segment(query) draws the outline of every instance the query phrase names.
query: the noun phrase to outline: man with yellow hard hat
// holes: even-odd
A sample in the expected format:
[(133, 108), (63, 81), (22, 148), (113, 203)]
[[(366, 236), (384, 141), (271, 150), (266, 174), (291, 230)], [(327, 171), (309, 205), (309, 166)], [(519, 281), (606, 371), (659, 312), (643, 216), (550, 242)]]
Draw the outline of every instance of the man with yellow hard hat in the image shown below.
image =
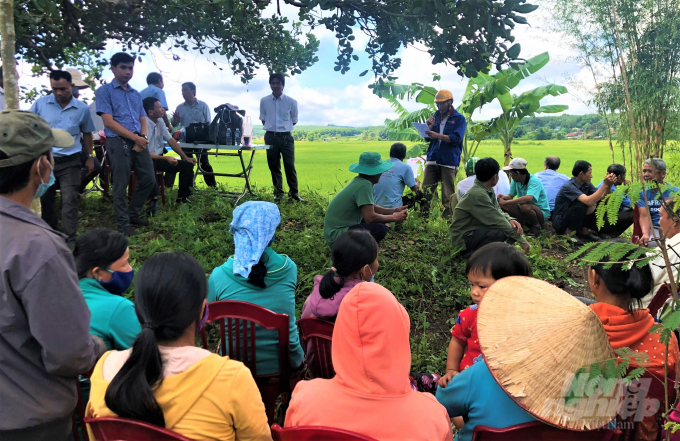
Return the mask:
[(423, 186), (428, 202), (436, 196), (438, 183), (442, 182), (442, 203), (445, 209), (443, 213), (443, 217), (450, 217), (452, 213), (450, 205), (450, 199), (455, 190), (455, 179), (458, 172), (462, 150), (462, 145), (466, 128), (466, 118), (453, 108), (453, 94), (448, 90), (441, 90), (434, 96), (438, 111), (426, 121), (429, 129), (426, 133), (428, 137), (429, 145), (423, 180)]

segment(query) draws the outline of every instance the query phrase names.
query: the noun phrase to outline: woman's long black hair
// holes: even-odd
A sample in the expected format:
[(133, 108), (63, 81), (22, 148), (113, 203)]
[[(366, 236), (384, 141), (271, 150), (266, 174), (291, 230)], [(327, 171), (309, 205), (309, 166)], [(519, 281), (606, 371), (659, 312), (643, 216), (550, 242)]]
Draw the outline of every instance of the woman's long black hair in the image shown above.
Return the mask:
[[(373, 237), (368, 231), (360, 229), (349, 230), (338, 237), (333, 245), (332, 252), (332, 261), (335, 271), (329, 270), (323, 277), (319, 286), (319, 291), (322, 298), (326, 299), (330, 299), (341, 290), (345, 282), (345, 277), (361, 269), (366, 265), (374, 262), (378, 255), (378, 247), (377, 243)], [(339, 282), (334, 279), (336, 273), (340, 278)]]
[[(642, 308), (642, 300), (647, 294), (651, 292), (654, 286), (654, 281), (650, 265), (648, 264), (640, 268), (635, 262), (617, 263), (613, 264), (609, 268), (605, 268), (610, 258), (604, 257), (601, 262), (591, 267), (602, 280), (609, 291), (616, 296), (624, 297), (628, 299), (628, 311), (632, 313), (633, 307)], [(620, 262), (626, 261), (635, 251), (631, 251), (619, 259)]]
[(74, 250), (74, 255), (78, 277), (81, 279), (86, 278), (89, 272), (96, 267), (103, 269), (107, 269), (115, 262), (123, 256), (128, 247), (129, 243), (128, 238), (124, 235), (109, 229), (105, 229), (101, 228), (92, 230), (82, 235), (77, 238)]
[(154, 391), (161, 385), (163, 378), (163, 367), (158, 345), (158, 341), (174, 341), (181, 337), (191, 324), (200, 320), (202, 311), (202, 305), (207, 296), (207, 282), (204, 270), (197, 260), (187, 254), (178, 252), (155, 254), (146, 261), (140, 269), (135, 287), (135, 307), (137, 316), (142, 326), (142, 330), (133, 344), (130, 356), (111, 382), (105, 394), (105, 401), (108, 408), (120, 417), (140, 420), (163, 427), (165, 426), (164, 416), (161, 408), (154, 396)]

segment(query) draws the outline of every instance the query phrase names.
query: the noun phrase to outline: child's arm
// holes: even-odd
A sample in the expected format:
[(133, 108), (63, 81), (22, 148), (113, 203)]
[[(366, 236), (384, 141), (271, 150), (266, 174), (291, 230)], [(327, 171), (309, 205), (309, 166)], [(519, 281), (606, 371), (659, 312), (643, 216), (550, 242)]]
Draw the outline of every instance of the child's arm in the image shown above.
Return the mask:
[(447, 357), (446, 373), (438, 381), (439, 386), (445, 388), (453, 377), (459, 373), (460, 363), (463, 357), (466, 346), (457, 338), (452, 336), (449, 347)]

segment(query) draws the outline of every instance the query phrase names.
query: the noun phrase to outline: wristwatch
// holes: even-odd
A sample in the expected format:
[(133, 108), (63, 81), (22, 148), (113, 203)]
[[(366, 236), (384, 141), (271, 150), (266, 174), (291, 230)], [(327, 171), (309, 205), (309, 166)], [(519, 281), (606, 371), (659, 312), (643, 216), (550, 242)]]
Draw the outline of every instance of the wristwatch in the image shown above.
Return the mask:
[(143, 134), (138, 135), (143, 138), (148, 140), (147, 135)]
[(86, 156), (89, 158), (95, 158), (95, 154), (91, 153)]

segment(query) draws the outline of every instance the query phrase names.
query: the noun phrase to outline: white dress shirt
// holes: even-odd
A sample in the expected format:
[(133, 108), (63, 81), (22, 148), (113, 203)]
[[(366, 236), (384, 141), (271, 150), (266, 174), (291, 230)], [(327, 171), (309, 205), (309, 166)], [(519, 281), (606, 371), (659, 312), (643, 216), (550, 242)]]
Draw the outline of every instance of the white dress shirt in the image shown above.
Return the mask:
[[(497, 197), (500, 194), (506, 195), (509, 191), (510, 187), (510, 182), (508, 176), (502, 169), (499, 173), (499, 183), (493, 188)], [(458, 199), (460, 200), (465, 193), (467, 193), (474, 183), (476, 176), (474, 175), (461, 180), (456, 186)]]
[(164, 122), (159, 118), (158, 123), (154, 123), (150, 118), (146, 117), (147, 121), (148, 139), (148, 148), (150, 153), (158, 155), (163, 155), (165, 152), (164, 141), (170, 140), (171, 136)]
[(298, 109), (296, 100), (284, 94), (277, 98), (271, 94), (261, 99), (260, 104), (260, 120), (264, 122), (264, 130), (274, 132), (291, 132), (294, 126), (298, 121)]

